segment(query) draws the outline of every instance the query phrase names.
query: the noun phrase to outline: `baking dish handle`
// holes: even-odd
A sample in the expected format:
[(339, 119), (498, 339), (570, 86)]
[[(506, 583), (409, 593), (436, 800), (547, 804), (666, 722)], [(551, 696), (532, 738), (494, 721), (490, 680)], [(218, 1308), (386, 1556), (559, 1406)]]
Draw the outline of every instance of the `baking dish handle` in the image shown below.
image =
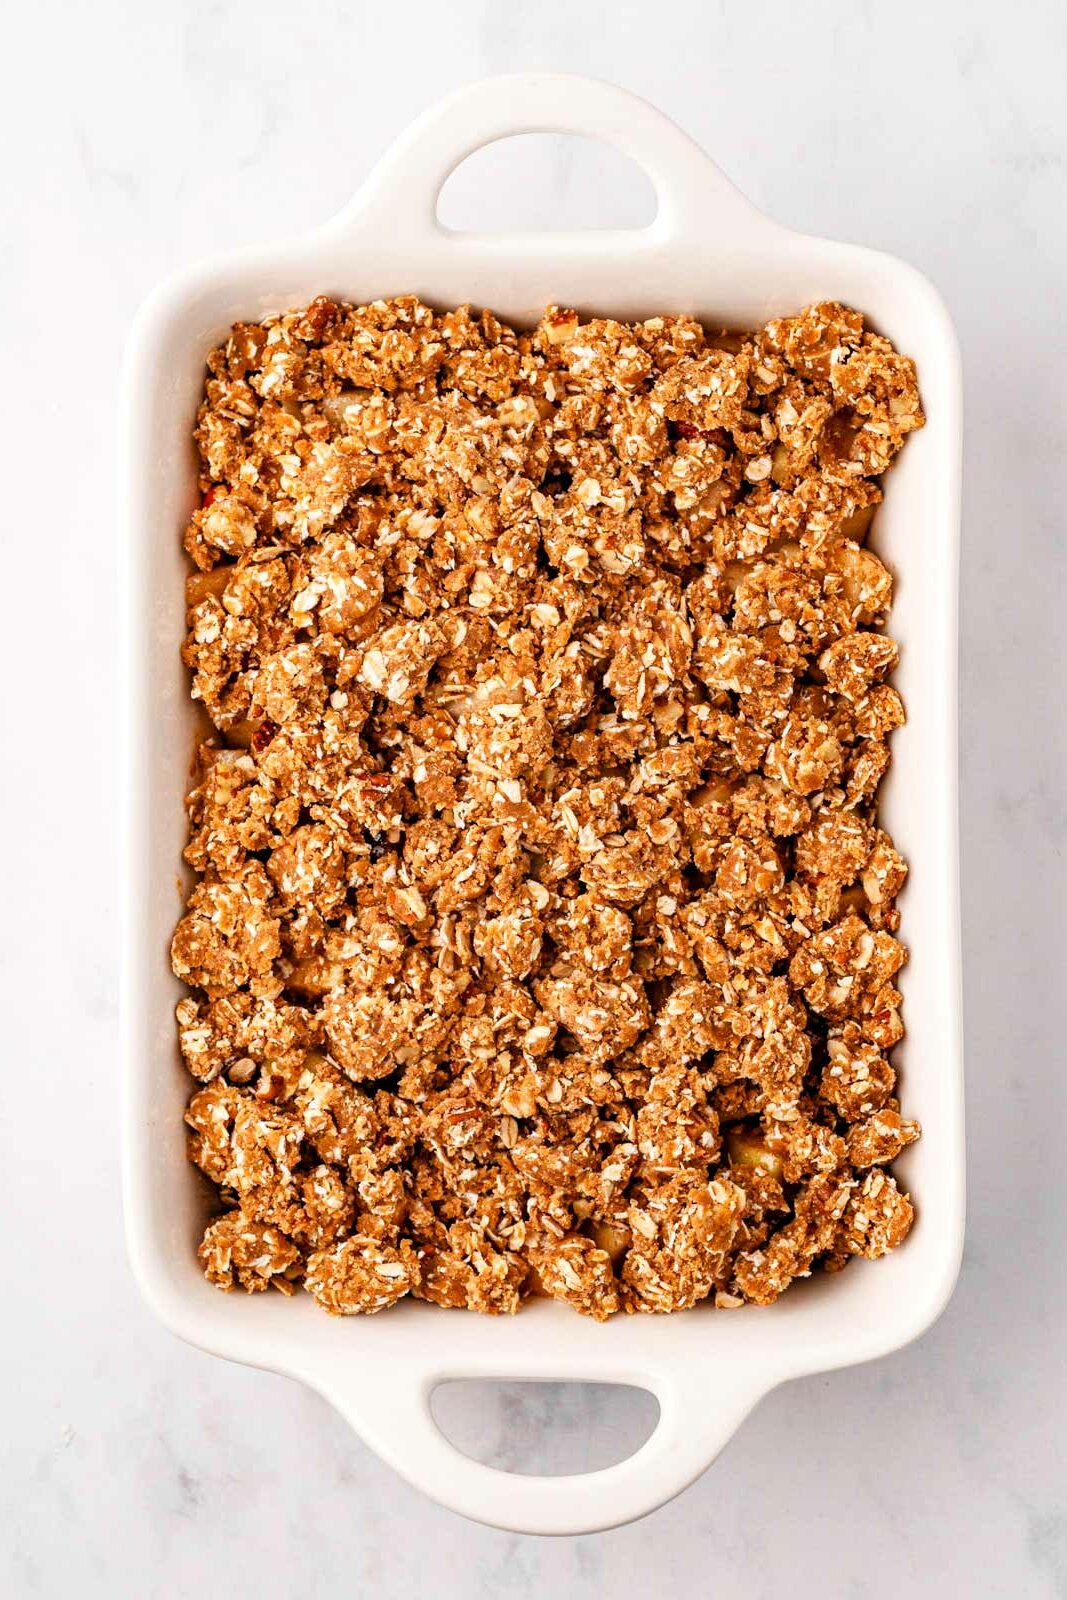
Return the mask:
[(500, 139), (527, 133), (561, 133), (591, 137), (612, 144), (642, 167), (654, 186), (658, 205), (656, 218), (648, 227), (630, 231), (629, 237), (672, 247), (705, 245), (721, 232), (749, 234), (775, 231), (778, 226), (755, 209), (690, 137), (657, 109), (634, 94), (603, 81), (567, 74), (523, 73), (475, 81), (427, 109), (385, 153), (351, 203), (327, 226), (338, 236), (356, 228), (364, 238), (368, 223), (381, 227), (392, 246), (418, 254), (428, 243), (439, 248), (442, 237), (463, 238), (442, 225), (436, 211), (442, 186), (459, 164), (477, 150)]
[(496, 1469), (465, 1456), (440, 1432), (429, 1405), (435, 1387), (454, 1378), (485, 1375), (448, 1370), (425, 1379), (397, 1369), (364, 1371), (356, 1382), (337, 1381), (336, 1373), (325, 1387), (326, 1396), (350, 1421), (361, 1437), (409, 1483), (449, 1508), (479, 1522), (521, 1534), (577, 1536), (618, 1526), (646, 1515), (681, 1492), (708, 1467), (768, 1387), (767, 1375), (730, 1373), (728, 1382), (693, 1369), (681, 1375), (618, 1376), (615, 1381), (645, 1388), (656, 1397), (661, 1412), (652, 1434), (631, 1456), (604, 1469), (566, 1476), (535, 1476)]

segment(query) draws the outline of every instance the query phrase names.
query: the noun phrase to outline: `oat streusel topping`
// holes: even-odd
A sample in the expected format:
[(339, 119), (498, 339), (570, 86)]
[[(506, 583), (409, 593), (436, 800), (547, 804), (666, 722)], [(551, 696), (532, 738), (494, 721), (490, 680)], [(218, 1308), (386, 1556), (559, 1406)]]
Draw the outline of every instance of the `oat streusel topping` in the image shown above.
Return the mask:
[(532, 334), (465, 307), (442, 314), (407, 297), (357, 308), (324, 300), (261, 324), (239, 324), (212, 356), (197, 428), (203, 503), (189, 522), (186, 663), (215, 733), (199, 746), (186, 858), (198, 876), (172, 943), (173, 970), (191, 989), (177, 1009), (182, 1054), (201, 1086), (189, 1105), (190, 1156), (217, 1188), (221, 1209), (199, 1247), (207, 1278), (224, 1289), (306, 1288), (330, 1313), (376, 1312), (411, 1294), (443, 1306), (511, 1314), (532, 1294), (550, 1295), (591, 1316), (772, 1302), (796, 1277), (888, 1251), (908, 1233), (913, 1208), (886, 1167), (919, 1131), (901, 1115), (889, 1053), (901, 1035), (896, 899), (907, 868), (877, 819), (877, 792), (904, 707), (889, 681), (898, 651), (883, 631), (893, 577), (865, 542), (882, 474), (922, 415), (913, 364), (842, 305), (823, 303), (746, 335), (713, 335), (684, 315), (624, 324), (552, 307)]

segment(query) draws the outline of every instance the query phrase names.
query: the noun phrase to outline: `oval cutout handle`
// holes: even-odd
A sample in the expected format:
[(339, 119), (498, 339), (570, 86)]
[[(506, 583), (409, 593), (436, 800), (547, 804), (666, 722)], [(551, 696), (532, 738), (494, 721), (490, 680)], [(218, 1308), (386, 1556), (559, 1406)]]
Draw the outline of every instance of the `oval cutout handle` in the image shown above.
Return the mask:
[(641, 1518), (678, 1494), (707, 1468), (767, 1388), (767, 1383), (731, 1374), (728, 1386), (699, 1371), (643, 1376), (629, 1374), (618, 1380), (650, 1391), (658, 1401), (661, 1415), (648, 1439), (628, 1457), (610, 1467), (589, 1472), (555, 1477), (514, 1473), (490, 1467), (463, 1454), (441, 1432), (431, 1412), (430, 1398), (436, 1386), (455, 1377), (478, 1377), (476, 1371), (442, 1371), (430, 1377), (397, 1367), (344, 1377), (334, 1372), (320, 1390), (350, 1421), (364, 1440), (411, 1484), (446, 1507), (479, 1522), (521, 1534), (576, 1536), (605, 1530)]
[(581, 135), (613, 144), (645, 170), (655, 190), (658, 208), (655, 220), (647, 228), (615, 231), (628, 239), (672, 244), (707, 243), (709, 215), (733, 232), (777, 229), (731, 183), (692, 139), (660, 111), (636, 95), (606, 82), (568, 74), (532, 73), (493, 77), (468, 85), (425, 111), (381, 158), (352, 202), (328, 226), (341, 235), (357, 223), (362, 232), (370, 221), (383, 229), (390, 241), (419, 253), (426, 244), (457, 237), (437, 217), (438, 196), (447, 178), (470, 154), (499, 139), (525, 133), (556, 133)]

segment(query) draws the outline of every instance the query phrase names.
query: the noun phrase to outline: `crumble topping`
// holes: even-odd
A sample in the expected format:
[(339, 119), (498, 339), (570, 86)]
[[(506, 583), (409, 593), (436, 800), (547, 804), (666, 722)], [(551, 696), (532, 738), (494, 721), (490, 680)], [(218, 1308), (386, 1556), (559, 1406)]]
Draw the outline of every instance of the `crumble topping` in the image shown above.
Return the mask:
[(547, 1294), (590, 1316), (771, 1303), (796, 1277), (894, 1249), (910, 1228), (913, 1207), (886, 1168), (920, 1130), (900, 1113), (890, 1052), (901, 1036), (897, 899), (907, 867), (877, 819), (877, 792), (904, 709), (890, 681), (898, 648), (884, 632), (893, 576), (865, 542), (886, 468), (922, 417), (913, 364), (846, 307), (824, 302), (749, 334), (714, 334), (684, 315), (627, 324), (552, 307), (531, 334), (464, 306), (441, 314), (407, 296), (358, 308), (325, 299), (260, 324), (238, 324), (211, 357), (196, 430), (202, 502), (189, 521), (185, 664), (215, 732), (198, 746), (186, 858), (197, 877), (172, 944), (181, 1055), (200, 1085), (188, 1108), (189, 1154), (217, 1190), (220, 1209), (198, 1251), (208, 1280), (226, 1290), (305, 1289), (330, 1313), (379, 1312), (406, 1296), (498, 1315)]

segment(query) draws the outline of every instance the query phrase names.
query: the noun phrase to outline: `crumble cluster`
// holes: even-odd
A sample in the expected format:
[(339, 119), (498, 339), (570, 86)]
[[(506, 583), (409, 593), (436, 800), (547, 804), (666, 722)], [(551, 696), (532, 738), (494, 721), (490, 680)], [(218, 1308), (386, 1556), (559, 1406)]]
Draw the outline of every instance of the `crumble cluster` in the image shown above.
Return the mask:
[(171, 947), (174, 971), (191, 989), (177, 1007), (181, 1052), (201, 1086), (189, 1105), (190, 1156), (217, 1188), (220, 1208), (199, 1249), (206, 1276), (223, 1289), (306, 1288), (330, 1313), (377, 1312), (409, 1294), (449, 1307), (510, 1314), (535, 1293), (593, 1315), (772, 1302), (796, 1277), (890, 1250), (908, 1233), (913, 1209), (886, 1167), (919, 1130), (900, 1115), (889, 1052), (901, 1036), (896, 898), (907, 868), (877, 819), (876, 795), (904, 709), (888, 679), (898, 652), (883, 631), (893, 578), (864, 541), (884, 470), (922, 417), (913, 364), (841, 304), (820, 304), (747, 335), (713, 335), (684, 315), (626, 324), (552, 308), (531, 334), (464, 307), (441, 314), (406, 297), (359, 307), (323, 300), (261, 324), (239, 324), (213, 354), (197, 428), (203, 503), (189, 522), (186, 663), (214, 731), (198, 748), (186, 858), (197, 877)]

